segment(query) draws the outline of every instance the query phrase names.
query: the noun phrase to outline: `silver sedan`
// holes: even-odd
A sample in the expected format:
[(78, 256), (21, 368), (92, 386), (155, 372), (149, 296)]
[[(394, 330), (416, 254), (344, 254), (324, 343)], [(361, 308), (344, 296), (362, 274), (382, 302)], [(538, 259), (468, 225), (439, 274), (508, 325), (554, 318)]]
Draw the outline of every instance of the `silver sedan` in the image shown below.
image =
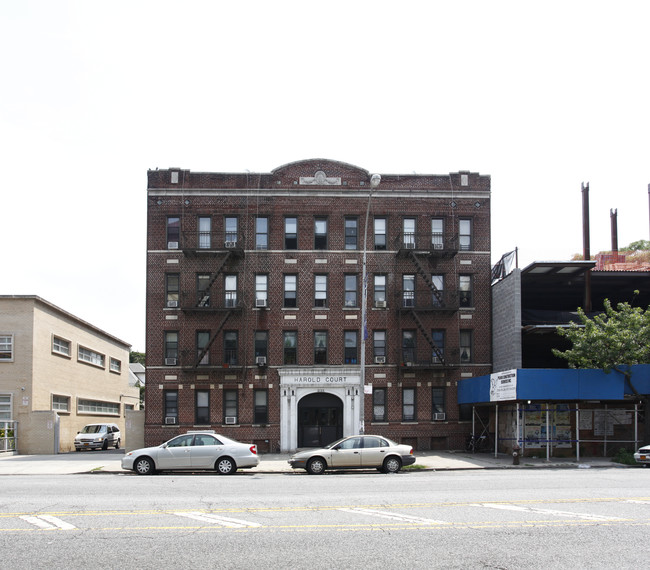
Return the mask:
[(220, 474), (228, 475), (234, 473), (240, 468), (249, 468), (256, 467), (259, 463), (256, 445), (238, 442), (227, 437), (209, 432), (190, 432), (177, 436), (159, 446), (139, 449), (126, 453), (121, 463), (123, 469), (132, 470), (141, 475), (149, 475), (161, 470), (215, 470)]
[(293, 469), (304, 469), (310, 474), (321, 474), (330, 469), (360, 469), (375, 468), (386, 473), (396, 473), (404, 466), (413, 464), (416, 460), (411, 446), (400, 444), (381, 436), (365, 435), (361, 436), (351, 436), (336, 441), (320, 449), (312, 449), (299, 452), (293, 455), (288, 462)]
[(647, 467), (650, 463), (650, 445), (642, 447), (634, 454), (634, 458), (638, 463), (642, 464)]

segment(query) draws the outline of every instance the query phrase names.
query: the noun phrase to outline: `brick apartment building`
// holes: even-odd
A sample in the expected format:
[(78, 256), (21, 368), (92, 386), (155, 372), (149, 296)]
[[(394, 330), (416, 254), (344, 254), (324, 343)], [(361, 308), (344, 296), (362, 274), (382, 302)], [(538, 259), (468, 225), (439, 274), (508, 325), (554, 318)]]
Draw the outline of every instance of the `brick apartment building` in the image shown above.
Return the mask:
[[(382, 434), (420, 449), (460, 449), (470, 428), (470, 416), (456, 404), (457, 380), (491, 373), (490, 246), (490, 177), (468, 172), (439, 175), (381, 175), (381, 183), (373, 188), (369, 171), (333, 160), (313, 159), (286, 164), (269, 173), (197, 173), (179, 169), (148, 171), (146, 444), (153, 445), (191, 429), (212, 429), (237, 440), (255, 442), (262, 452), (286, 451), (329, 443), (339, 437), (362, 432)], [(364, 265), (367, 276), (366, 328), (362, 309)]]

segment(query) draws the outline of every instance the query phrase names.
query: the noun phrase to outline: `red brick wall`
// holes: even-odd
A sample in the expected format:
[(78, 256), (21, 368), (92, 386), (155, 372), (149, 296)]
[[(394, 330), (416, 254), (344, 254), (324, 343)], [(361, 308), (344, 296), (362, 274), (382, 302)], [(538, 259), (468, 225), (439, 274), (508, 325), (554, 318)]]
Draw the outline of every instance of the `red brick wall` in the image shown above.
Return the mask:
[[(313, 330), (329, 330), (328, 365), (343, 365), (343, 330), (361, 330), (361, 310), (343, 308), (343, 274), (357, 273), (359, 307), (361, 300), (363, 234), (369, 187), (369, 173), (359, 168), (334, 161), (314, 160), (285, 165), (268, 174), (194, 173), (180, 170), (178, 184), (170, 184), (171, 170), (149, 171), (147, 285), (147, 335), (146, 442), (153, 445), (194, 427), (194, 387), (210, 391), (212, 429), (241, 441), (268, 442), (269, 451), (279, 451), (280, 426), (278, 369), (283, 363), (282, 331), (298, 330), (298, 366), (313, 366)], [(490, 271), (490, 177), (468, 172), (469, 186), (460, 186), (460, 173), (440, 176), (416, 175), (382, 175), (381, 187), (373, 192), (368, 230), (368, 339), (366, 347), (366, 383), (379, 387), (388, 386), (388, 425), (372, 425), (372, 396), (365, 395), (366, 431), (414, 443), (419, 450), (444, 445), (451, 449), (462, 448), (469, 424), (457, 421), (456, 384), (462, 374), (481, 375), (491, 372)], [(474, 364), (437, 371), (400, 367), (401, 330), (418, 328), (410, 315), (398, 311), (403, 274), (416, 274), (416, 295), (430, 298), (432, 293), (409, 258), (396, 256), (394, 243), (402, 233), (402, 217), (417, 217), (417, 234), (429, 235), (432, 216), (445, 218), (447, 238), (458, 234), (458, 218), (469, 217), (473, 223), (473, 250), (448, 259), (423, 256), (420, 260), (427, 273), (445, 274), (445, 290), (457, 290), (459, 273), (473, 275), (474, 308), (450, 314), (418, 313), (425, 329), (446, 328), (446, 355), (458, 350), (458, 330), (466, 328), (474, 330)], [(198, 329), (215, 332), (225, 313), (216, 311), (200, 313), (165, 308), (165, 273), (181, 273), (181, 308), (196, 304), (196, 273), (215, 273), (222, 253), (195, 256), (183, 251), (184, 244), (195, 244), (198, 215), (208, 215), (212, 217), (213, 248), (222, 245), (225, 215), (237, 215), (247, 252), (242, 257), (231, 258), (221, 274), (238, 274), (238, 296), (244, 308), (232, 314), (210, 349), (210, 366), (192, 369), (196, 357), (195, 334)], [(163, 388), (179, 387), (179, 426), (163, 426)], [(269, 387), (269, 426), (253, 426), (253, 393), (253, 389)], [(222, 426), (224, 388), (239, 388), (239, 426)], [(239, 366), (223, 368), (223, 330), (239, 331)], [(163, 349), (165, 330), (179, 330), (180, 366), (165, 368)], [(255, 330), (269, 330), (268, 367), (260, 370), (254, 363), (253, 336)], [(446, 386), (447, 422), (431, 422), (431, 386)], [(283, 310), (283, 274), (298, 274), (298, 310)], [(402, 387), (417, 387), (417, 423), (402, 423)], [(373, 365), (372, 329), (387, 330), (387, 365)], [(269, 310), (254, 309), (255, 273), (268, 273)], [(328, 310), (314, 308), (313, 275), (328, 273)], [(373, 273), (387, 273), (387, 310), (373, 308)], [(166, 217), (181, 216), (181, 249), (166, 251)], [(269, 217), (269, 251), (255, 251), (255, 216)], [(328, 250), (314, 252), (314, 216), (328, 217)], [(386, 216), (388, 251), (374, 252), (373, 216)], [(284, 216), (298, 217), (298, 250), (284, 250)], [(358, 217), (358, 250), (344, 251), (344, 217)], [(298, 184), (301, 176), (312, 177), (320, 169), (329, 177), (341, 177), (342, 185), (315, 186)], [(211, 289), (212, 306), (223, 304), (224, 279), (220, 274)], [(417, 335), (418, 358), (423, 360), (431, 355), (431, 348), (418, 330)], [(327, 315), (327, 320), (315, 320), (315, 314)], [(296, 320), (284, 320), (286, 314), (296, 315)], [(316, 264), (315, 259), (328, 259), (327, 264)], [(374, 378), (374, 373), (385, 373), (385, 378)], [(296, 259), (296, 264), (287, 264), (284, 259)], [(344, 263), (355, 258), (356, 264)]]

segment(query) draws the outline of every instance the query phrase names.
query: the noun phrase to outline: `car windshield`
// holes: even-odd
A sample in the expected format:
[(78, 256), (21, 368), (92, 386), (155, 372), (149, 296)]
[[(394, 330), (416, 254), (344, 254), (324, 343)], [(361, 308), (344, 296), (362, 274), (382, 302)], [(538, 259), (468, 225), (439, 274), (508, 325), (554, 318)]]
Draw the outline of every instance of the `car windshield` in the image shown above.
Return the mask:
[(103, 431), (105, 431), (105, 426), (101, 425), (87, 425), (82, 429), (80, 433), (99, 433)]
[(335, 441), (329, 444), (324, 447), (326, 449), (331, 449), (346, 439), (348, 438), (342, 438), (340, 439)]

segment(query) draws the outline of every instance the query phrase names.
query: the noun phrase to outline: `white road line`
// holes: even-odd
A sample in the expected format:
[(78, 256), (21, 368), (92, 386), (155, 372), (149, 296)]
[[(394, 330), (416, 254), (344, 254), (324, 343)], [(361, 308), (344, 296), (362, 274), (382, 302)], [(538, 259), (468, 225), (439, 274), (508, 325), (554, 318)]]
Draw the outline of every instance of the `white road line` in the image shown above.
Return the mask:
[(361, 508), (339, 508), (336, 510), (357, 514), (362, 514), (403, 522), (426, 524), (450, 524), (445, 521), (443, 521), (393, 513)]
[(174, 512), (175, 515), (193, 519), (203, 522), (208, 522), (214, 524), (220, 524), (223, 526), (231, 528), (254, 528), (261, 527), (261, 524), (242, 520), (218, 516), (216, 515), (197, 512)]
[(76, 529), (76, 527), (57, 518), (52, 516), (44, 515), (37, 517), (24, 515), (26, 516), (20, 516), (21, 519), (42, 529), (51, 529), (72, 530)]
[(476, 503), (469, 506), (474, 506), (501, 510), (505, 510), (543, 514), (566, 517), (597, 521), (618, 521), (625, 520), (620, 518), (589, 514), (538, 508), (515, 505), (491, 503)]

